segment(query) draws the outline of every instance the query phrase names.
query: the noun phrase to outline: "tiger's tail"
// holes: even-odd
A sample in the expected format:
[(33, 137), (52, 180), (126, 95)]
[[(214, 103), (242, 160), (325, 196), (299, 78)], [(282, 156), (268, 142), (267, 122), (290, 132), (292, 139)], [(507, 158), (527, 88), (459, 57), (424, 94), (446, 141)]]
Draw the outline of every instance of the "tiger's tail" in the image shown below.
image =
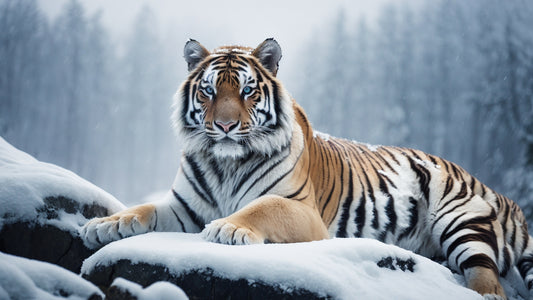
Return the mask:
[(527, 245), (518, 261), (517, 266), (520, 274), (524, 281), (525, 285), (529, 291), (530, 297), (533, 297), (533, 238), (530, 234), (528, 239)]

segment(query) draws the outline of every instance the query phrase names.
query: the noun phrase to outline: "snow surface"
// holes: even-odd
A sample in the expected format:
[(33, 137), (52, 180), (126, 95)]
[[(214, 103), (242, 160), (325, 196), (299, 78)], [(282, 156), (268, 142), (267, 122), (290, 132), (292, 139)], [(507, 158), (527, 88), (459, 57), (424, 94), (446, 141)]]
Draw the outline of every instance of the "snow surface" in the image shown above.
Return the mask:
[(52, 264), (35, 260), (28, 259), (6, 254), (0, 252), (0, 299), (63, 299), (67, 297), (70, 299), (88, 299), (91, 295), (96, 294), (104, 297), (103, 293), (96, 287), (76, 274)]
[(15, 148), (0, 137), (0, 230), (3, 225), (15, 222), (32, 220), (42, 224), (53, 224), (61, 229), (77, 233), (79, 228), (88, 220), (79, 213), (75, 215), (59, 212), (59, 218), (50, 221), (43, 215), (38, 213), (37, 209), (43, 207), (45, 198), (60, 196), (72, 199), (81, 205), (97, 203), (113, 212), (121, 211), (126, 207), (108, 193), (78, 176), (72, 172), (52, 164), (41, 162), (29, 155)]
[(377, 145), (366, 143), (361, 142), (354, 140), (348, 140), (344, 138), (337, 137), (333, 137), (330, 135), (326, 133), (317, 130), (313, 130), (313, 138), (321, 138), (323, 141), (328, 142), (331, 138), (335, 138), (335, 139), (347, 141), (357, 145), (366, 147), (369, 151), (374, 152), (378, 151), (378, 149), (383, 146), (381, 145)]
[(162, 300), (187, 300), (188, 298), (186, 294), (180, 288), (173, 284), (168, 282), (162, 281), (156, 282), (144, 289), (140, 285), (119, 277), (113, 281), (112, 285), (119, 288), (124, 291), (128, 291), (132, 295), (133, 295), (139, 300), (151, 300), (155, 299)]
[[(306, 243), (233, 246), (205, 242), (198, 234), (176, 233), (150, 233), (114, 242), (104, 247), (86, 260), (82, 267), (82, 274), (88, 274), (97, 266), (107, 266), (120, 259), (128, 259), (135, 263), (161, 264), (166, 266), (171, 274), (178, 275), (189, 270), (208, 268), (213, 270), (215, 275), (234, 280), (245, 278), (252, 282), (263, 282), (288, 290), (302, 288), (321, 295), (329, 295), (339, 299), (457, 299), (483, 299), (479, 294), (460, 285), (450, 270), (428, 259), (401, 248), (370, 239), (333, 239)], [(412, 259), (415, 263), (414, 272), (378, 267), (377, 262), (387, 257), (404, 260)]]
[(325, 142), (330, 141), (328, 140), (332, 137), (328, 134), (323, 132), (321, 132), (317, 130), (313, 130), (313, 138), (317, 138), (318, 137), (325, 141)]

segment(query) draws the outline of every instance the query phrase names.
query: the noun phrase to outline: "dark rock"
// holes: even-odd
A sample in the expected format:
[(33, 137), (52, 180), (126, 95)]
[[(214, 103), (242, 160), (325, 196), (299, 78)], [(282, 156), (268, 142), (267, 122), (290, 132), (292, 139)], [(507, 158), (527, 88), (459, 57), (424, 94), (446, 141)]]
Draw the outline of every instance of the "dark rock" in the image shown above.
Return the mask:
[(17, 223), (9, 224), (3, 226), (0, 232), (0, 252), (53, 263), (65, 268), (76, 273), (80, 272), (81, 267), (83, 260), (93, 254), (95, 250), (85, 247), (81, 239), (69, 232), (60, 229), (51, 225), (40, 225), (28, 222), (21, 222)]
[(107, 290), (106, 295), (106, 300), (137, 300), (138, 298), (127, 290), (125, 290), (119, 287), (115, 286), (112, 286)]
[(395, 258), (389, 256), (389, 257), (382, 258), (381, 260), (377, 262), (378, 267), (383, 268), (387, 268), (393, 270), (395, 270), (400, 269), (400, 270), (405, 272), (406, 271), (414, 272), (414, 266), (416, 265), (415, 261), (411, 258), (406, 259), (406, 260), (395, 257)]
[(81, 213), (85, 218), (102, 217), (108, 215), (108, 209), (97, 204), (87, 205), (81, 205), (77, 202), (71, 199), (61, 196), (49, 197), (43, 199), (45, 205), (37, 209), (39, 223), (35, 220), (27, 221), (17, 221), (3, 225), (0, 231), (0, 252), (2, 252), (24, 257), (53, 263), (65, 268), (76, 273), (80, 272), (82, 261), (94, 253), (96, 249), (92, 250), (86, 247), (74, 228), (69, 231), (59, 228), (53, 224), (47, 224), (41, 220), (54, 220), (58, 218), (61, 211), (71, 214)]
[[(110, 266), (99, 266), (95, 268), (88, 274), (83, 274), (83, 277), (98, 286), (105, 287), (109, 287), (115, 278), (120, 277), (139, 284), (144, 287), (146, 287), (157, 281), (168, 281), (178, 286), (192, 299), (310, 299), (327, 299), (332, 297), (324, 297), (303, 289), (295, 289), (291, 291), (287, 291), (276, 285), (270, 285), (260, 282), (255, 282), (244, 279), (234, 280), (215, 275), (212, 269), (190, 270), (185, 273), (177, 275), (171, 274), (166, 266), (158, 265), (152, 265), (145, 263), (132, 263), (131, 261), (123, 259), (116, 262)], [(108, 292), (115, 296), (119, 291), (110, 288)]]
[(81, 205), (77, 202), (71, 199), (67, 198), (63, 196), (57, 196), (53, 197), (46, 197), (43, 201), (45, 205), (39, 211), (54, 212), (56, 216), (52, 218), (57, 218), (57, 211), (63, 210), (69, 214), (75, 214), (79, 211), (85, 218), (90, 219), (97, 217), (103, 217), (111, 214), (111, 212), (106, 208), (102, 206), (95, 203), (89, 204), (91, 205), (85, 204)]

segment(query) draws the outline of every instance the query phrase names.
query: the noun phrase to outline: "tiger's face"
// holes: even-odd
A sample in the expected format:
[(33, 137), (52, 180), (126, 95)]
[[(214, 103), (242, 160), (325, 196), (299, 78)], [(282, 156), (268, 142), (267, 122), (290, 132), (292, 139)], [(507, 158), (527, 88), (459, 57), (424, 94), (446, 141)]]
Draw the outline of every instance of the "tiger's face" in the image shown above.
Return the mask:
[(276, 77), (279, 59), (281, 58), (281, 49), (275, 40), (267, 39), (255, 49), (242, 47), (222, 47), (215, 49), (212, 54), (196, 41), (190, 40), (185, 47), (185, 57), (190, 72), (188, 78), (182, 85), (175, 98), (175, 107), (173, 119), (176, 128), (183, 138), (185, 153), (204, 151), (221, 159), (230, 158), (237, 159), (252, 153), (269, 156), (287, 146), (290, 141), (294, 116), (291, 99)]

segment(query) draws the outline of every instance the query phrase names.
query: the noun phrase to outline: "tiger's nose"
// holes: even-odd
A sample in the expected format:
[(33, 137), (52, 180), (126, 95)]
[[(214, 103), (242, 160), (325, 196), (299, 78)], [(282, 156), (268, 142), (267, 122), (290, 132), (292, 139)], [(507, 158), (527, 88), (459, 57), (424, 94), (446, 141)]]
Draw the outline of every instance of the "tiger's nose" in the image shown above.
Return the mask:
[(215, 125), (221, 129), (226, 133), (227, 133), (233, 129), (237, 126), (238, 122), (232, 121), (225, 122), (221, 121), (215, 121)]

